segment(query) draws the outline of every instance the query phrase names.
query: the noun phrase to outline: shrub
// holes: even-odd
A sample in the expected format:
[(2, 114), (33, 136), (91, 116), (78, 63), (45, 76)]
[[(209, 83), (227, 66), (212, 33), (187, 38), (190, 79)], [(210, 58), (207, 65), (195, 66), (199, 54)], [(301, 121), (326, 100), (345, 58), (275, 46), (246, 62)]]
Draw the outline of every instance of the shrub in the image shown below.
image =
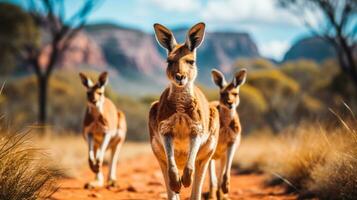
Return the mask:
[(276, 67), (272, 62), (266, 59), (262, 58), (256, 58), (252, 59), (244, 58), (238, 58), (234, 64), (233, 63), (234, 68), (238, 68), (236, 69), (238, 70), (243, 67), (248, 69), (249, 71), (269, 69), (272, 69)]
[(40, 150), (33, 148), (26, 144), (27, 139), (21, 134), (10, 136), (1, 136), (0, 143), (0, 199), (17, 200), (27, 200), (44, 199), (50, 197), (57, 188), (56, 181), (61, 174), (59, 170), (54, 168), (46, 157), (42, 154)]
[(253, 170), (258, 171), (262, 171), (272, 175), (270, 179), (269, 183), (284, 183), (293, 191), (299, 192), (302, 197), (307, 194), (312, 194), (323, 199), (354, 199), (357, 195), (357, 139), (356, 130), (351, 124), (355, 124), (355, 120), (350, 124), (343, 120), (343, 127), (329, 128), (318, 123), (303, 124), (285, 131), (278, 136), (270, 134), (256, 135), (251, 135), (244, 139), (237, 156), (238, 165), (245, 171)]

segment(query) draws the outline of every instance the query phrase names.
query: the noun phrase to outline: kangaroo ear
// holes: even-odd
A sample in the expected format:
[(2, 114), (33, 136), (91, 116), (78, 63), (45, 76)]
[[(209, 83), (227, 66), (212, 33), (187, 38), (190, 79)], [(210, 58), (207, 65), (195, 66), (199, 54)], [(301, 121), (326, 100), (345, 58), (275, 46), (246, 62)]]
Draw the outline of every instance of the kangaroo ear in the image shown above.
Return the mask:
[(93, 86), (93, 83), (87, 76), (80, 72), (79, 74), (81, 81), (84, 86), (88, 88)]
[(162, 25), (157, 23), (154, 24), (155, 35), (158, 42), (162, 47), (167, 49), (169, 52), (173, 50), (174, 46), (178, 44), (177, 43), (172, 32), (169, 29)]
[(223, 74), (218, 70), (214, 69), (211, 72), (213, 82), (221, 89), (226, 85), (226, 81)]
[(193, 51), (197, 48), (199, 47), (202, 42), (204, 38), (205, 30), (205, 24), (202, 22), (193, 26), (189, 31), (186, 37), (186, 41), (185, 43), (190, 50)]
[(247, 74), (247, 69), (244, 68), (242, 69), (238, 72), (235, 75), (232, 82), (235, 88), (236, 87), (243, 85), (245, 83)]
[(101, 87), (105, 86), (108, 82), (108, 72), (104, 72), (102, 73), (101, 73), (98, 79), (99, 88), (100, 87)]

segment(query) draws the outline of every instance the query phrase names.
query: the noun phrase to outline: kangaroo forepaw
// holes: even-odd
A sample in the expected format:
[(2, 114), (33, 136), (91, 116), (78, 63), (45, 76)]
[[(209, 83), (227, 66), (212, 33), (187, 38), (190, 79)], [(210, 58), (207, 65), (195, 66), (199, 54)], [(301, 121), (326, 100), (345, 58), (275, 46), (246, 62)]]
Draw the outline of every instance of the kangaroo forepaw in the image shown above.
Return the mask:
[(117, 181), (115, 180), (109, 180), (107, 186), (107, 187), (112, 188), (113, 187), (117, 187)]
[(222, 189), (219, 189), (217, 192), (217, 199), (220, 200), (230, 200), (229, 195), (228, 197), (228, 193), (224, 193)]
[(87, 189), (91, 189), (98, 188), (103, 186), (103, 183), (98, 181), (91, 181), (93, 182), (89, 182), (84, 185), (84, 188)]
[(223, 176), (223, 178), (221, 188), (224, 194), (225, 192), (225, 194), (229, 193), (229, 187), (230, 185), (228, 176)]
[(99, 164), (97, 162), (93, 162), (90, 158), (89, 161), (89, 165), (92, 172), (97, 173), (99, 172)]
[(218, 192), (217, 188), (215, 188), (211, 187), (209, 191), (208, 198), (210, 200), (217, 200), (217, 196), (218, 196), (217, 192)]
[(171, 170), (170, 168), (168, 172), (169, 178), (169, 185), (171, 190), (177, 193), (179, 193), (182, 185), (181, 186), (181, 181), (177, 170), (171, 168)]
[(184, 186), (185, 187), (189, 187), (191, 185), (192, 181), (192, 179), (193, 169), (186, 167), (185, 166), (183, 173), (182, 179), (182, 183)]

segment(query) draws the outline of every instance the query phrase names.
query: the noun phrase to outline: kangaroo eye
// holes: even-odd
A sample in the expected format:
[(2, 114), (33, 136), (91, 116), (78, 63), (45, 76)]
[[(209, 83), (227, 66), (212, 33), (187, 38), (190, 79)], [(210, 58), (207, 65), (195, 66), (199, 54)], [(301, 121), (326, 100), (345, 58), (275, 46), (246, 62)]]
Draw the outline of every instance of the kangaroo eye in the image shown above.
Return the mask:
[(167, 59), (167, 63), (169, 66), (173, 65), (174, 61), (168, 60)]
[(233, 93), (234, 96), (238, 96), (238, 93)]
[(196, 62), (193, 60), (186, 60), (186, 63), (192, 65)]
[(103, 93), (101, 92), (96, 93), (101, 96)]

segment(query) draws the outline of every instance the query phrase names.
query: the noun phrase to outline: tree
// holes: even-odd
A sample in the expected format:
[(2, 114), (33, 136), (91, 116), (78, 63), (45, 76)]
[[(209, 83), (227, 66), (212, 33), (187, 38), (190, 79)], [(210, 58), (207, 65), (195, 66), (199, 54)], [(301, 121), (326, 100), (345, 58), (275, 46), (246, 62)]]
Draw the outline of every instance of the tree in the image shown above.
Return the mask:
[(357, 68), (354, 54), (357, 44), (357, 22), (356, 18), (357, 12), (357, 0), (277, 0), (280, 7), (287, 9), (291, 11), (299, 16), (312, 34), (317, 36), (329, 43), (335, 48), (340, 66), (343, 72), (347, 74), (353, 81), (357, 87)]
[[(30, 13), (39, 29), (42, 33), (42, 38), (41, 45), (35, 45), (30, 42), (26, 44), (22, 53), (22, 56), (36, 74), (38, 87), (38, 103), (39, 109), (38, 122), (45, 125), (47, 117), (47, 96), (49, 79), (56, 65), (56, 63), (62, 55), (64, 51), (68, 48), (72, 39), (73, 39), (86, 23), (89, 14), (98, 6), (99, 0), (84, 0), (83, 3), (78, 10), (76, 10), (72, 16), (66, 16), (64, 0), (35, 0), (31, 1), (28, 1), (28, 12)], [(47, 60), (43, 63), (42, 56), (45, 51), (50, 51)]]

